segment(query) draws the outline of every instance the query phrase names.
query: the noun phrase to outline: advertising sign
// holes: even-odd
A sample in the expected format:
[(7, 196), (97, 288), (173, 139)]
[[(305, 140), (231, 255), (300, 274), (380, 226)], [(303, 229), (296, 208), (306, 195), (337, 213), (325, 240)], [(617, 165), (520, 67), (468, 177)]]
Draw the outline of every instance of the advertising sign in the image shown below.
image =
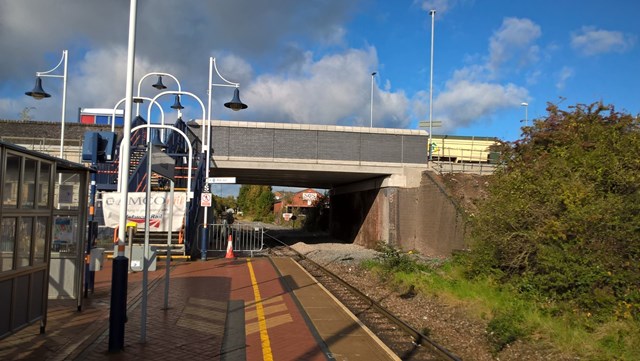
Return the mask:
[[(150, 192), (151, 209), (149, 214), (150, 226), (150, 231), (169, 231), (168, 226), (168, 219), (171, 208), (173, 213), (172, 227), (172, 231), (179, 231), (186, 211), (186, 192), (174, 192), (174, 203), (170, 205), (169, 192)], [(144, 230), (145, 222), (146, 192), (128, 192), (127, 219), (138, 224), (138, 230)], [(116, 192), (102, 192), (102, 205), (105, 223), (105, 226), (113, 228), (119, 226), (120, 193)]]

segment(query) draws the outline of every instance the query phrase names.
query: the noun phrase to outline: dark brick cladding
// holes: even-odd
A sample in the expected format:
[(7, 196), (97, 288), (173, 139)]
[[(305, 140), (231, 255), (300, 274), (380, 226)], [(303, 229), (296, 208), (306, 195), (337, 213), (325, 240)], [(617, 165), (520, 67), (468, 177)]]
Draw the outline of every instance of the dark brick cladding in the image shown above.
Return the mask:
[[(47, 138), (60, 139), (60, 122), (32, 121), (8, 120), (0, 120), (0, 137), (20, 137), (43, 138)], [(67, 121), (65, 124), (65, 139), (73, 139), (82, 140), (86, 131), (111, 131), (111, 125), (85, 124)], [(116, 127), (116, 132), (121, 133), (121, 127)]]

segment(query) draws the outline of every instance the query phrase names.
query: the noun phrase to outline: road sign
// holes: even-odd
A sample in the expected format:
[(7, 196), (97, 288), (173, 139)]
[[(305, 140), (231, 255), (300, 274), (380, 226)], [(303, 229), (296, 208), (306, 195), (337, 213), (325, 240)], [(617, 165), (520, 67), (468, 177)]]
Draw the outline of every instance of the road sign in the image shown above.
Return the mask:
[(210, 193), (202, 193), (201, 196), (201, 202), (200, 206), (203, 207), (211, 207), (212, 203), (212, 194)]
[(292, 218), (293, 214), (294, 213), (283, 213), (282, 215), (285, 221), (289, 221)]
[(236, 177), (213, 177), (211, 178), (207, 178), (207, 183), (224, 184), (235, 184), (236, 182)]

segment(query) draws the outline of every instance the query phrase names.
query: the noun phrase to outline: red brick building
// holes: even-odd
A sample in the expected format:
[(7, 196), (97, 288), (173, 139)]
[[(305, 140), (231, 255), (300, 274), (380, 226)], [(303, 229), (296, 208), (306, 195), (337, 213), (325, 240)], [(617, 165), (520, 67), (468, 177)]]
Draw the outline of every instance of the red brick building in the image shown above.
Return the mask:
[(302, 215), (306, 214), (306, 210), (315, 206), (317, 200), (321, 199), (324, 195), (313, 189), (309, 188), (291, 195), (283, 194), (280, 192), (276, 192), (279, 194), (274, 194), (276, 200), (274, 204), (274, 212), (277, 216), (281, 217), (280, 215), (284, 213), (290, 213), (298, 215)]

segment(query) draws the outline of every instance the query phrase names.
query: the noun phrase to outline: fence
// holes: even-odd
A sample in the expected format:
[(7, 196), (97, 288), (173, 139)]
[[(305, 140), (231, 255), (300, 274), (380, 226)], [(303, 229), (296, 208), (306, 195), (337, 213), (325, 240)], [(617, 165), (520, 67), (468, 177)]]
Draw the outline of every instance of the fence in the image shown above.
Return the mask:
[[(250, 252), (252, 257), (254, 252), (262, 251), (264, 244), (264, 228), (245, 224), (207, 224), (208, 230), (207, 251), (225, 251), (227, 248), (227, 244), (230, 235), (233, 243), (233, 250), (239, 252)], [(201, 239), (199, 234), (198, 240)]]

